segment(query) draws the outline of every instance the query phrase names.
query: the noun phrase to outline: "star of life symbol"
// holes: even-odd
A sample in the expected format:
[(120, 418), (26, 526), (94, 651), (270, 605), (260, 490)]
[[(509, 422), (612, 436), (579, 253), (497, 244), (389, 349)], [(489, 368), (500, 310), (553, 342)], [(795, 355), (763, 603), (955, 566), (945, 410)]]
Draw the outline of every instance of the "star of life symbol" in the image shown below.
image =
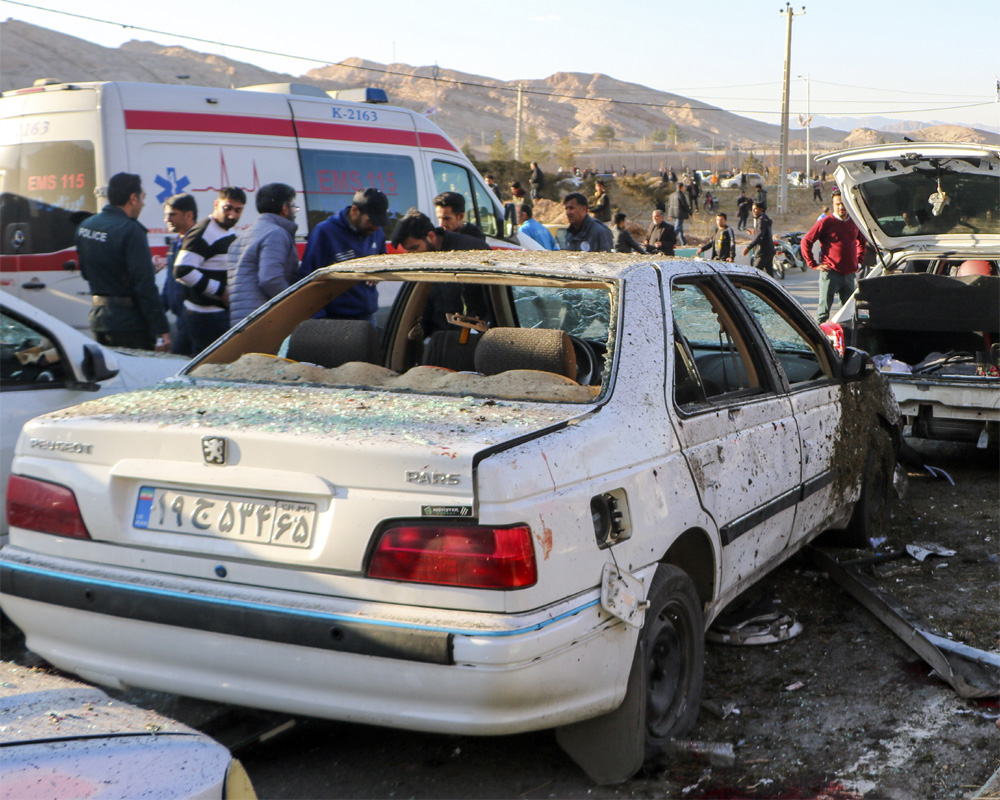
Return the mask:
[(186, 175), (178, 178), (175, 166), (166, 168), (167, 178), (158, 174), (155, 178), (155, 183), (163, 189), (156, 196), (159, 203), (163, 203), (172, 196), (183, 192), (190, 182)]
[(224, 465), (226, 462), (226, 439), (223, 437), (214, 437), (206, 436), (202, 438), (202, 449), (204, 458), (206, 463), (211, 464)]

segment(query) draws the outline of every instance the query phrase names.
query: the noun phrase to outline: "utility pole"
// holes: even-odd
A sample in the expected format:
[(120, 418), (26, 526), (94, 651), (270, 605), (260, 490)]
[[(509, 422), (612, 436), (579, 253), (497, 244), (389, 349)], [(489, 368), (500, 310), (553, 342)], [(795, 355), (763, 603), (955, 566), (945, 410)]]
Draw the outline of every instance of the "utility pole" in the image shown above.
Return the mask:
[(789, 142), (789, 106), (790, 84), (790, 67), (792, 20), (794, 16), (805, 14), (805, 5), (799, 13), (793, 11), (790, 3), (786, 1), (786, 7), (778, 12), (786, 16), (786, 48), (784, 66), (782, 110), (781, 137), (781, 146), (779, 164), (778, 213), (787, 213), (788, 208), (787, 197), (788, 186), (787, 175), (788, 150)]
[(515, 130), (514, 157), (515, 161), (521, 161), (521, 140), (523, 84), (518, 83), (517, 90), (516, 123)]
[(805, 171), (807, 179), (811, 181), (812, 170), (811, 163), (811, 123), (812, 119), (810, 101), (810, 92), (809, 75), (804, 76), (796, 76), (804, 80), (807, 94), (806, 101), (806, 115), (804, 119), (800, 114), (799, 118), (800, 124), (806, 128), (806, 166)]
[(433, 75), (434, 97), (433, 114), (438, 115), (438, 82), (437, 84), (439, 70), (438, 65), (434, 64), (432, 75)]

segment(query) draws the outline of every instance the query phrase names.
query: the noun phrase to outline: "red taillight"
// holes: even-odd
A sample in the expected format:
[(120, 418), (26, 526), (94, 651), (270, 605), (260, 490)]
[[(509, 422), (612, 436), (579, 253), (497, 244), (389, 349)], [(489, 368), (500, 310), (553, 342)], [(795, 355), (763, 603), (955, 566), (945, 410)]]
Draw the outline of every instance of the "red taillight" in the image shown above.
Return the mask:
[(379, 538), (368, 571), (368, 577), (421, 583), (493, 589), (510, 589), (530, 586), (537, 582), (537, 570), (530, 528), (523, 526), (504, 528), (477, 526), (400, 525), (387, 528)]
[(826, 334), (838, 355), (843, 356), (845, 352), (845, 342), (843, 328), (839, 323), (823, 323), (819, 326)]
[(10, 526), (62, 536), (85, 539), (91, 538), (82, 519), (76, 499), (71, 489), (61, 485), (17, 475), (10, 475), (7, 488), (7, 518)]

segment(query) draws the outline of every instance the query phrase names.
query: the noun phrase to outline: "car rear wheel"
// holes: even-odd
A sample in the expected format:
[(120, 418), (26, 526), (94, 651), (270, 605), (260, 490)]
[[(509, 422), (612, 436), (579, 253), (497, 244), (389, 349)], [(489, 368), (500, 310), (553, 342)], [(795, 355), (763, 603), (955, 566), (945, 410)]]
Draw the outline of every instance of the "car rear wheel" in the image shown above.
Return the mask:
[(646, 732), (645, 761), (653, 761), (662, 755), (669, 740), (684, 735), (694, 726), (699, 709), (704, 667), (704, 629), (702, 607), (693, 583), (683, 571), (671, 565), (660, 565), (655, 574), (647, 597), (649, 602), (637, 657), (643, 657), (646, 674)]

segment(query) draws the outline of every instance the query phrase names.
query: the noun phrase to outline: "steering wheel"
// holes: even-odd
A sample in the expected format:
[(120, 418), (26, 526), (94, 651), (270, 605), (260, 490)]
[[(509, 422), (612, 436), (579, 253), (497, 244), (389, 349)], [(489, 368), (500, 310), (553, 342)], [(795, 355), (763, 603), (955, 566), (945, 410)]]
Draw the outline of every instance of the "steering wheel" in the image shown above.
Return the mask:
[(591, 345), (584, 340), (575, 336), (570, 335), (569, 337), (575, 352), (577, 364), (577, 371), (576, 380), (581, 385), (589, 385), (594, 378), (597, 362), (596, 354)]

